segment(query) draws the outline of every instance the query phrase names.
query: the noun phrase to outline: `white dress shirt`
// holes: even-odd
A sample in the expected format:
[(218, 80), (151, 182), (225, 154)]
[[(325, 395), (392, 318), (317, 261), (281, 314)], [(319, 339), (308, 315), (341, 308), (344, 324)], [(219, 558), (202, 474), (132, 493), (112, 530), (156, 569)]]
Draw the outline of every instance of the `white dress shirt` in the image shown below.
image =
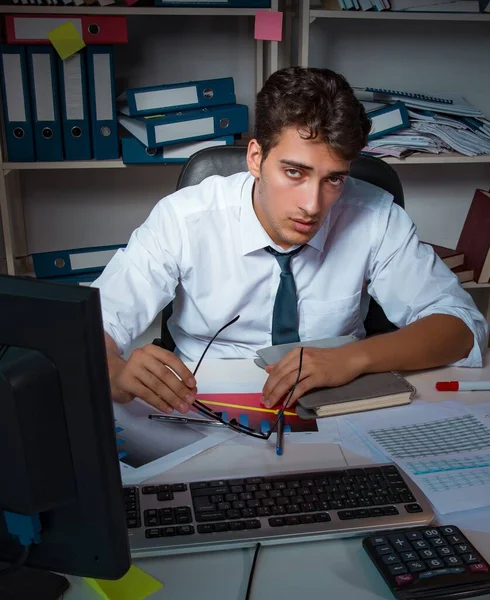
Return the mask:
[[(123, 352), (149, 326), (163, 307), (173, 300), (173, 314), (167, 326), (183, 359), (198, 360), (210, 338), (226, 323), (239, 314), (240, 319), (220, 334), (208, 351), (208, 358), (253, 358), (257, 349), (271, 345), (272, 315), (281, 269), (274, 256), (263, 249), (269, 245), (281, 251), (272, 241), (257, 219), (252, 203), (253, 176), (248, 172), (225, 177), (211, 176), (196, 186), (183, 188), (160, 201), (143, 224), (134, 231), (126, 248), (118, 251), (94, 285), (100, 288), (104, 328)], [(322, 227), (308, 244), (291, 261), (298, 299), (299, 333), (301, 341), (351, 334), (360, 338), (365, 337), (363, 321), (367, 313), (370, 294), (381, 305), (391, 322), (402, 327), (424, 316), (441, 313), (457, 316), (464, 321), (474, 334), (474, 346), (469, 356), (455, 364), (480, 367), (489, 327), (469, 295), (460, 285), (458, 279), (434, 253), (431, 247), (419, 242), (412, 222), (404, 210), (395, 204), (390, 194), (368, 183), (348, 177), (340, 198), (331, 209)]]

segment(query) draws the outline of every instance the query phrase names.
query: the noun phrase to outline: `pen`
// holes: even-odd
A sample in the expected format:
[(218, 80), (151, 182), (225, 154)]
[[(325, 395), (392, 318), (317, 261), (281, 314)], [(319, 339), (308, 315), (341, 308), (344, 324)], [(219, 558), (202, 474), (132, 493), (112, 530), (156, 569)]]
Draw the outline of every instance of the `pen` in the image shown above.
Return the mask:
[(469, 391), (490, 390), (490, 381), (441, 381), (436, 383), (436, 389), (439, 391)]
[(284, 413), (280, 418), (277, 425), (276, 451), (277, 456), (281, 456), (283, 453), (283, 443), (284, 421)]
[(170, 423), (179, 424), (193, 424), (211, 426), (224, 427), (225, 425), (218, 421), (214, 421), (196, 418), (186, 417), (171, 416), (156, 414), (151, 414), (147, 416), (151, 420)]

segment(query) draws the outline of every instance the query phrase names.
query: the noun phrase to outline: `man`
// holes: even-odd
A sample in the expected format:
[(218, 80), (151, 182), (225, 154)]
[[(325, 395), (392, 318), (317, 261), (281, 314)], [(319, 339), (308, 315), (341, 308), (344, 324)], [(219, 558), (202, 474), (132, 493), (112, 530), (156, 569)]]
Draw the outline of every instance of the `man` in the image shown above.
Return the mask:
[[(288, 68), (274, 73), (257, 96), (255, 134), (247, 149), (248, 172), (226, 177), (212, 176), (198, 185), (180, 190), (159, 202), (143, 225), (134, 232), (125, 250), (117, 253), (95, 284), (100, 287), (112, 396), (117, 402), (130, 402), (136, 395), (164, 412), (187, 412), (196, 396), (197, 383), (181, 359), (198, 360), (210, 339), (222, 326), (239, 314), (239, 320), (223, 331), (210, 348), (208, 358), (252, 358), (258, 348), (284, 341), (307, 340), (350, 334), (361, 338), (366, 334), (362, 324), (371, 295), (400, 330), (332, 349), (305, 348), (300, 381), (292, 402), (313, 387), (341, 385), (366, 372), (423, 369), (451, 363), (467, 366), (481, 366), (489, 326), (457, 279), (429, 247), (418, 242), (413, 223), (382, 189), (349, 177), (350, 164), (364, 146), (371, 124), (344, 77), (325, 69)], [(172, 299), (174, 310), (168, 327), (177, 345), (177, 355), (152, 345), (134, 351), (126, 362), (121, 355)], [(273, 407), (293, 386), (298, 373), (299, 353), (297, 349), (268, 369), (269, 376), (263, 391), (265, 405)]]

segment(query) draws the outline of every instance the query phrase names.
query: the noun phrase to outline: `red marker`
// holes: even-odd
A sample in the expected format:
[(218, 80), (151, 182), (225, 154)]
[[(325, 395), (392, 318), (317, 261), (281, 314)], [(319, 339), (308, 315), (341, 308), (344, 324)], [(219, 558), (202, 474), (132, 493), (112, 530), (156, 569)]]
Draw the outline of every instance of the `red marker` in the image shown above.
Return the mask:
[(473, 391), (490, 390), (490, 381), (445, 381), (441, 382), (436, 382), (436, 389), (439, 391)]

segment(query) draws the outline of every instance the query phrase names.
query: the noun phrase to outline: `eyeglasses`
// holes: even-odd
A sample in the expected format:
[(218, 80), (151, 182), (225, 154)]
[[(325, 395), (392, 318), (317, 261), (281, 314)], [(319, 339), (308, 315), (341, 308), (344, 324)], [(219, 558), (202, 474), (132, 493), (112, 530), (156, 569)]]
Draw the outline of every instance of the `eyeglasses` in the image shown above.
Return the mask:
[[(230, 428), (240, 433), (261, 439), (268, 440), (277, 427), (278, 423), (283, 417), (284, 413), (287, 408), (301, 376), (303, 353), (303, 347), (300, 348), (299, 367), (296, 380), (285, 401), (282, 408), (278, 411), (276, 419), (270, 427), (267, 433), (260, 432), (239, 422), (234, 417), (230, 420), (224, 420), (222, 412), (214, 411), (202, 402), (196, 399), (192, 406), (202, 414), (212, 420), (217, 421)], [(223, 330), (235, 323), (240, 317), (239, 315), (220, 328), (207, 345), (200, 358), (193, 372), (194, 378), (210, 346)]]

